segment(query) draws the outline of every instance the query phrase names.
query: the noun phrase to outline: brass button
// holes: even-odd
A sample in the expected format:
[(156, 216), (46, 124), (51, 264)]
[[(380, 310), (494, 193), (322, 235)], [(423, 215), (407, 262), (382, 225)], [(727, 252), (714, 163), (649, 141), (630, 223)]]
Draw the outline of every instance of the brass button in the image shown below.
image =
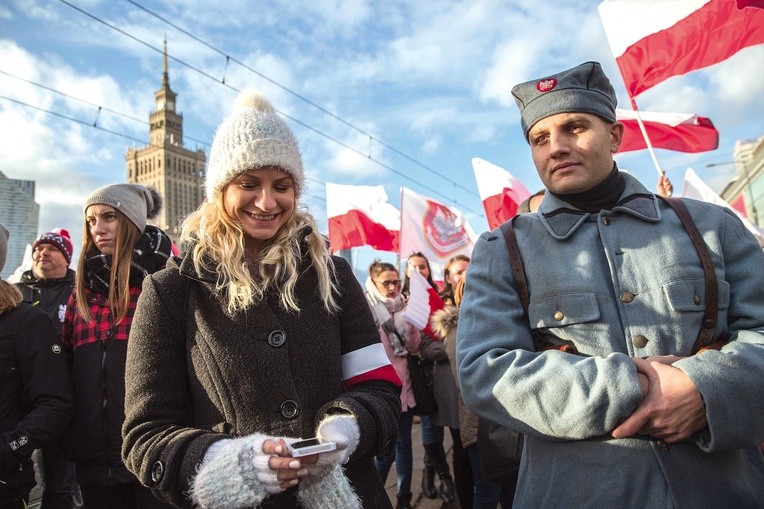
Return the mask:
[(625, 291), (621, 293), (620, 297), (621, 301), (625, 303), (629, 303), (633, 301), (634, 297), (634, 293), (627, 291)]
[(606, 226), (608, 226), (610, 223), (610, 218), (608, 217), (603, 217), (601, 220), (602, 224)]
[(702, 301), (701, 300), (700, 296), (698, 296), (697, 294), (693, 296), (693, 303), (696, 305), (700, 305)]
[(554, 319), (558, 321), (562, 321), (564, 317), (564, 315), (561, 311), (557, 311), (554, 315)]
[(633, 338), (633, 345), (638, 348), (643, 348), (647, 345), (648, 341), (648, 340), (645, 336), (641, 335), (638, 335)]

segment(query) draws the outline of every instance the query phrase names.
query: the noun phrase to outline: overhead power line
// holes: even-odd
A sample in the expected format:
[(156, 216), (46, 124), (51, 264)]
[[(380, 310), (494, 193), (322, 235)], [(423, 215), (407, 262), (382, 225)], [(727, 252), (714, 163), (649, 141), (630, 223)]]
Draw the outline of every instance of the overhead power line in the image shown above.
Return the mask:
[(226, 58), (226, 68), (229, 61), (237, 64), (306, 103), (354, 130), (368, 137), (382, 146), (401, 156), (420, 167), (477, 197), (480, 197), (474, 191), (444, 176), (439, 172), (403, 152), (369, 132), (359, 127), (290, 88), (273, 79), (243, 62), (231, 56), (224, 51), (216, 47), (173, 22), (133, 0), (126, 1), (177, 30), (215, 52)]
[[(479, 196), (465, 187), (417, 161), (409, 156), (325, 109), (299, 94), (271, 79), (241, 62), (229, 56), (220, 50), (212, 46), (134, 2), (128, 0), (132, 4), (153, 15), (222, 55), (249, 70), (334, 118), (346, 125), (367, 136), (394, 152), (423, 167), (456, 187), (461, 187), (474, 196)], [(432, 193), (458, 205), (459, 207), (480, 217), (484, 216), (483, 212), (478, 212), (460, 203), (457, 198), (448, 196), (392, 167), (359, 150), (319, 129), (312, 126), (283, 111), (276, 109), (280, 114), (307, 129), (361, 156)], [(160, 54), (164, 55), (164, 48), (158, 48), (106, 21), (65, 0), (58, 0), (62, 3), (101, 24)], [(239, 90), (225, 82), (225, 78), (219, 79), (205, 71), (183, 60), (168, 54), (169, 59), (195, 72), (236, 92)]]

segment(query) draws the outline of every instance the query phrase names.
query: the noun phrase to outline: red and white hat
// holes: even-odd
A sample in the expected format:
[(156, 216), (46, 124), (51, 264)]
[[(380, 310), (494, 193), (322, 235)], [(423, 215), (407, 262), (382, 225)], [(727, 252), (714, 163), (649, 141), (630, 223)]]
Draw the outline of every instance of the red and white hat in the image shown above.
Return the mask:
[(62, 252), (67, 262), (67, 267), (71, 262), (73, 251), (73, 246), (68, 230), (61, 228), (55, 228), (49, 232), (41, 234), (33, 244), (33, 248), (36, 248), (38, 245), (46, 243), (52, 245)]

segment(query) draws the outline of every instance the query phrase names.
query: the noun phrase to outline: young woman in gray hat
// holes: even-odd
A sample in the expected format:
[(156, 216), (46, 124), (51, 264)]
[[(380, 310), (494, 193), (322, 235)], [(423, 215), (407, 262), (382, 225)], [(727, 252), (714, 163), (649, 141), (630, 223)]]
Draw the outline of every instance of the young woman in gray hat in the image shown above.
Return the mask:
[[(128, 466), (144, 484), (178, 507), (231, 508), (388, 508), (392, 506), (372, 462), (375, 454), (384, 454), (393, 446), (400, 408), (398, 379), (384, 351), (362, 289), (345, 260), (331, 256), (312, 216), (297, 206), (305, 181), (301, 155), (293, 133), (264, 97), (243, 92), (230, 115), (216, 131), (206, 176), (207, 201), (185, 221), (182, 235), (186, 248), (182, 261), (146, 279), (129, 342), (123, 455)], [(320, 443), (334, 442), (336, 450), (293, 458), (286, 443), (315, 436)]]
[(94, 191), (84, 202), (83, 244), (76, 274), (76, 288), (67, 305), (62, 333), (63, 343), (73, 359), (72, 371), (75, 399), (75, 416), (63, 442), (69, 455), (74, 461), (85, 505), (89, 508), (128, 509), (166, 507), (136, 481), (135, 476), (126, 469), (121, 459), (121, 427), (124, 420), (124, 384), (127, 341), (143, 279), (149, 274), (164, 267), (171, 253), (171, 241), (163, 231), (146, 221), (160, 213), (161, 199), (157, 192), (141, 185), (123, 183), (105, 186)]

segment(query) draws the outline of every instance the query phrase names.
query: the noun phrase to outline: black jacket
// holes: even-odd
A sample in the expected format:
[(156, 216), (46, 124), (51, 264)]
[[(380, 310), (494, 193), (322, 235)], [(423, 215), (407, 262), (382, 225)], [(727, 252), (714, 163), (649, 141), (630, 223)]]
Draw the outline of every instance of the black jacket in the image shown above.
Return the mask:
[(45, 313), (40, 309), (23, 301), (19, 306), (0, 315), (0, 481), (0, 501), (27, 491), (35, 484), (34, 474), (30, 457), (33, 450), (54, 441), (70, 421), (72, 414), (72, 393), (66, 358), (54, 328)]
[(47, 279), (37, 279), (31, 270), (25, 271), (16, 285), (17, 289), (22, 293), (24, 301), (31, 303), (41, 308), (47, 313), (60, 336), (66, 305), (74, 288), (76, 271), (67, 268), (67, 274), (63, 278)]

